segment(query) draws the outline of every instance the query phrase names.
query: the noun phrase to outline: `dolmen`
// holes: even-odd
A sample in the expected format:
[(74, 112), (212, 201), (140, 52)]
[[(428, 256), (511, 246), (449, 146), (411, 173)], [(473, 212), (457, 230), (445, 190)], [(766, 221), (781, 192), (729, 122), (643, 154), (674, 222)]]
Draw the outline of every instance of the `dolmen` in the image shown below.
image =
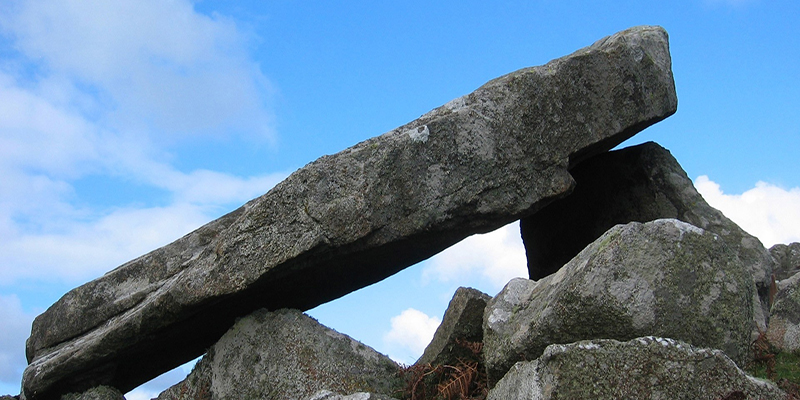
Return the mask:
[(70, 291), (35, 319), (26, 349), (29, 365), (23, 375), (23, 396), (29, 400), (50, 399), (104, 385), (124, 393), (170, 369), (199, 356), (212, 346), (241, 318), (261, 308), (306, 310), (381, 280), (431, 256), (473, 234), (488, 232), (533, 214), (550, 203), (569, 194), (576, 184), (569, 171), (588, 158), (605, 152), (676, 111), (677, 105), (667, 34), (661, 27), (641, 26), (622, 31), (564, 57), (491, 80), (473, 92), (445, 104), (400, 127), (330, 156), (325, 156), (301, 168), (261, 197), (165, 246), (126, 263), (95, 280)]

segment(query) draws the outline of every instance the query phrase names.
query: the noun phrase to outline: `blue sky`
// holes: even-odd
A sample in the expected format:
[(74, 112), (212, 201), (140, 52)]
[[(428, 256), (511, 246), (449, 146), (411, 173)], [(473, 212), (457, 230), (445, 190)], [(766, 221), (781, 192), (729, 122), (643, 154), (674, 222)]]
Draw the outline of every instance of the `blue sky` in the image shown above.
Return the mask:
[[(0, 322), (0, 393), (17, 394), (31, 319), (70, 289), (96, 277), (126, 261), (169, 242), (261, 194), (296, 169), (325, 154), (331, 154), (399, 126), (452, 99), (467, 94), (490, 79), (524, 67), (543, 64), (632, 25), (662, 25), (669, 31), (679, 103), (677, 114), (631, 139), (625, 146), (653, 139), (671, 150), (709, 202), (769, 245), (800, 240), (800, 178), (796, 161), (800, 143), (800, 30), (797, 23), (800, 3), (793, 0), (716, 0), (595, 2), (538, 0), (527, 1), (355, 2), (132, 0), (98, 1), (0, 0)], [(310, 312), (321, 321), (409, 364), (419, 355), (457, 286), (474, 286), (494, 296), (512, 276), (526, 273), (524, 255), (515, 225), (462, 244), (386, 280)], [(127, 395), (129, 400), (147, 398), (183, 376), (179, 368)]]

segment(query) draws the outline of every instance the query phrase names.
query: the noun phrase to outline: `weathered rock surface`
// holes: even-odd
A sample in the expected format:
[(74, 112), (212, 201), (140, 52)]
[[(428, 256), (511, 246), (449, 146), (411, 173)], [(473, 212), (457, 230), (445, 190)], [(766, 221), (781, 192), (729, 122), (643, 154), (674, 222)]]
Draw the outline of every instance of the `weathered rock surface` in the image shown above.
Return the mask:
[(325, 390), (323, 390), (310, 397), (304, 400), (394, 400), (394, 398), (382, 395), (371, 393), (361, 392), (355, 393), (348, 395), (344, 395), (338, 394)]
[(773, 272), (777, 280), (785, 280), (800, 272), (800, 243), (795, 242), (788, 245), (784, 244), (778, 244), (773, 246), (769, 249), (769, 253), (773, 256), (776, 262), (775, 267)]
[(170, 388), (159, 396), (158, 400), (221, 400), (274, 398), (279, 399), (305, 399), (323, 391), (341, 394), (368, 392), (383, 395), (390, 395), (400, 388), (399, 366), (387, 357), (347, 336), (331, 330), (299, 311), (286, 309), (270, 312), (262, 309), (238, 321), (208, 352), (184, 381)]
[(549, 346), (541, 357), (534, 361), (517, 363), (501, 381), (489, 392), (488, 400), (524, 399), (688, 399), (788, 399), (787, 394), (771, 383), (748, 376), (741, 370), (721, 351), (694, 347), (688, 344), (673, 340), (654, 337), (644, 337), (625, 342), (610, 340), (582, 341), (574, 344)]
[(800, 350), (800, 275), (795, 275), (790, 278), (781, 281), (783, 288), (776, 293), (771, 310), (769, 325), (767, 331), (767, 338), (770, 343), (777, 348), (783, 351), (794, 352)]
[(754, 287), (750, 273), (737, 256), (717, 235), (674, 219), (665, 219), (644, 223), (633, 223), (615, 226), (585, 249), (556, 273), (540, 280), (514, 279), (487, 305), (484, 315), (484, 355), (490, 384), (500, 379), (515, 362), (538, 358), (548, 345), (603, 338), (622, 340), (651, 335), (674, 338), (699, 346), (720, 349), (742, 366), (749, 359)]
[(567, 169), (594, 154), (606, 151), (646, 127), (674, 113), (677, 106), (666, 31), (658, 27), (636, 27), (603, 39), (589, 47), (539, 67), (524, 69), (490, 81), (472, 93), (452, 101), (403, 126), (331, 156), (325, 156), (299, 170), (260, 198), (164, 247), (125, 264), (94, 281), (71, 291), (36, 319), (26, 348), (30, 364), (23, 376), (23, 391), (33, 400), (106, 383), (125, 391), (201, 354), (227, 331), (237, 318), (262, 307), (308, 309), (385, 278), (440, 251), (473, 233), (487, 232), (528, 215), (571, 190), (574, 183)]
[(211, 389), (212, 371), (211, 366), (213, 354), (209, 351), (206, 355), (201, 358), (195, 365), (190, 374), (182, 381), (172, 386), (159, 394), (156, 400), (212, 400), (211, 393)]
[(654, 142), (644, 144), (602, 154), (587, 160), (570, 171), (577, 184), (571, 195), (550, 204), (541, 212), (521, 220), (521, 231), (527, 254), (530, 279), (539, 279), (555, 272), (590, 243), (616, 224), (650, 221), (661, 218), (674, 218), (715, 233), (733, 250), (752, 271), (763, 307), (758, 313), (768, 314), (768, 295), (774, 261), (760, 241), (743, 230), (719, 211), (711, 207), (694, 188), (693, 183), (669, 151)]
[(416, 363), (420, 365), (424, 364), (439, 365), (457, 365), (459, 359), (469, 359), (475, 355), (472, 351), (459, 341), (478, 343), (483, 343), (483, 314), (487, 303), (491, 300), (490, 296), (476, 289), (460, 287), (456, 291), (444, 314), (442, 322), (435, 332), (432, 340)]
[(61, 396), (61, 400), (125, 400), (125, 398), (121, 392), (113, 387), (103, 386), (99, 386), (90, 389), (82, 393), (72, 393)]

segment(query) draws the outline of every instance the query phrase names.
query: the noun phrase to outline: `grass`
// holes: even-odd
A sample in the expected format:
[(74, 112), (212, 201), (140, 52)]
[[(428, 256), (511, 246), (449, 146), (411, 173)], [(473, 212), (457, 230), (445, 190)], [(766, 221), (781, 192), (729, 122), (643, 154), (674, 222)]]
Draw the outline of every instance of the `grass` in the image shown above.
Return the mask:
[(788, 352), (780, 351), (767, 340), (764, 332), (761, 332), (758, 338), (753, 344), (754, 360), (747, 373), (755, 377), (772, 381), (789, 394), (794, 399), (800, 399), (800, 353), (796, 352)]

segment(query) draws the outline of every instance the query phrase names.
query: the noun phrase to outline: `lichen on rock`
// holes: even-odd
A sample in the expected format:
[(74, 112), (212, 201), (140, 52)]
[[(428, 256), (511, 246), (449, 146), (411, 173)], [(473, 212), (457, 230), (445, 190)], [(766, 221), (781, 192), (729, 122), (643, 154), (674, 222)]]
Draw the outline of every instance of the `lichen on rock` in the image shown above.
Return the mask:
[(755, 290), (750, 272), (717, 235), (674, 219), (614, 226), (556, 273), (538, 281), (514, 279), (487, 305), (484, 315), (484, 352), (490, 384), (498, 381), (515, 362), (538, 358), (549, 345), (590, 339), (607, 338), (622, 340), (651, 335), (675, 338), (699, 346), (721, 349), (742, 366), (749, 360), (750, 333), (753, 322), (753, 294)]

